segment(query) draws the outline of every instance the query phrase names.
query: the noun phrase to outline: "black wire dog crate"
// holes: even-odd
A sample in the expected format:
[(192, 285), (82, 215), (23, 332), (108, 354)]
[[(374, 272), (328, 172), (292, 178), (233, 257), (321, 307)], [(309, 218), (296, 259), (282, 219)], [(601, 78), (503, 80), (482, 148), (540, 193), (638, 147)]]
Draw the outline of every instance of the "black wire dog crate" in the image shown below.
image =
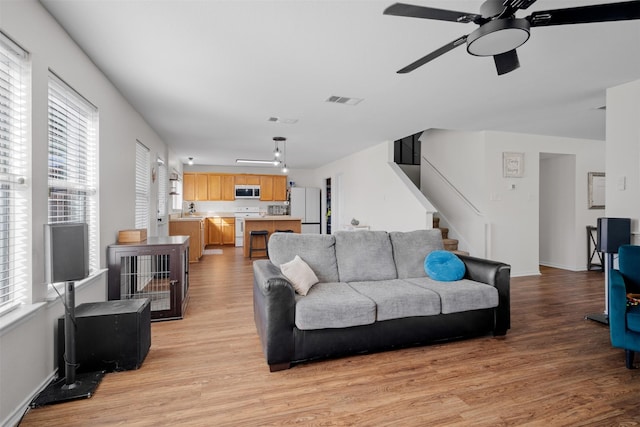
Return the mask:
[(184, 315), (188, 299), (189, 277), (189, 236), (170, 236), (166, 237), (150, 237), (146, 241), (133, 243), (119, 243), (108, 246), (108, 300), (121, 300), (139, 298), (148, 298), (151, 302), (151, 319), (155, 321), (181, 319)]

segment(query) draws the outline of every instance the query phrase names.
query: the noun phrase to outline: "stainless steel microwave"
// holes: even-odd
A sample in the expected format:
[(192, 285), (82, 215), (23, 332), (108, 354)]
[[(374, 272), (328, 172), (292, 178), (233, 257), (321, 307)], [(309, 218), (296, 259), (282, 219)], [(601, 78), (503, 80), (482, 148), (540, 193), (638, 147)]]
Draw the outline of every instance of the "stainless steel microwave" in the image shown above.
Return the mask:
[(235, 185), (235, 199), (260, 199), (260, 186), (254, 185)]

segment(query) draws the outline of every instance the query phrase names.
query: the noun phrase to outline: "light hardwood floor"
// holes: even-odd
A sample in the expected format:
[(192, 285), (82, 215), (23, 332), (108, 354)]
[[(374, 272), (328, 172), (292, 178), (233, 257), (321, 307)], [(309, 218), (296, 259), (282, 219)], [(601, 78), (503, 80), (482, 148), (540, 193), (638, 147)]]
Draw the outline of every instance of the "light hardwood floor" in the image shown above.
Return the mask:
[(285, 371), (269, 373), (253, 323), (251, 262), (243, 258), (240, 249), (225, 247), (222, 255), (205, 255), (199, 264), (191, 264), (191, 296), (185, 319), (152, 324), (152, 347), (140, 370), (107, 374), (92, 398), (29, 410), (20, 426), (250, 426), (283, 425), (323, 426), (336, 425), (380, 426), (511, 426), (640, 425), (640, 370), (626, 370), (623, 350), (611, 348), (607, 327), (583, 318), (586, 313), (603, 311), (603, 272), (571, 272), (543, 267), (541, 277), (512, 278), (511, 297), (512, 328), (504, 338), (489, 337), (302, 364)]

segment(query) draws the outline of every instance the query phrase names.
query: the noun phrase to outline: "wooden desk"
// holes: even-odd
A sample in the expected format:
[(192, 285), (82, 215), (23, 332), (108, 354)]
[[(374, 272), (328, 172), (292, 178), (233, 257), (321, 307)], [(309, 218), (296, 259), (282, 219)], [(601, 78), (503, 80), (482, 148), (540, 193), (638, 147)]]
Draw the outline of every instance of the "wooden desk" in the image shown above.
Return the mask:
[(260, 230), (267, 230), (269, 235), (269, 236), (277, 230), (284, 230), (289, 229), (297, 233), (301, 233), (301, 219), (288, 216), (267, 216), (263, 217), (249, 217), (245, 218), (243, 241), (243, 253), (245, 257), (249, 257), (249, 240), (251, 231)]

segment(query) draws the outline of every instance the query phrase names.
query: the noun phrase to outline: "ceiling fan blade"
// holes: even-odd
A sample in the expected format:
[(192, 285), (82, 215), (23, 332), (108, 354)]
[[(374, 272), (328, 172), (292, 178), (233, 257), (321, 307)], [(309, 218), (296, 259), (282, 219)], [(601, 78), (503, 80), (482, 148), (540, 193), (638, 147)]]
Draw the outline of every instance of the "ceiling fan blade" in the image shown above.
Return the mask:
[(485, 21), (480, 14), (468, 13), (413, 5), (401, 3), (395, 3), (384, 10), (383, 14), (406, 17), (410, 17), (448, 21), (465, 23), (472, 22), (479, 24)]
[(522, 9), (526, 9), (538, 0), (507, 0), (505, 3), (507, 7), (509, 7), (515, 10)]
[(502, 75), (510, 72), (520, 67), (518, 56), (515, 49), (501, 54), (494, 55), (494, 60), (496, 67), (498, 75)]
[(531, 23), (531, 27), (542, 26), (588, 23), (629, 20), (640, 19), (640, 1), (630, 1), (577, 7), (533, 12), (530, 16), (526, 18)]
[(414, 62), (398, 71), (396, 73), (402, 74), (410, 72), (432, 60), (450, 51), (460, 45), (464, 44), (467, 38), (467, 34), (442, 47), (436, 50)]

